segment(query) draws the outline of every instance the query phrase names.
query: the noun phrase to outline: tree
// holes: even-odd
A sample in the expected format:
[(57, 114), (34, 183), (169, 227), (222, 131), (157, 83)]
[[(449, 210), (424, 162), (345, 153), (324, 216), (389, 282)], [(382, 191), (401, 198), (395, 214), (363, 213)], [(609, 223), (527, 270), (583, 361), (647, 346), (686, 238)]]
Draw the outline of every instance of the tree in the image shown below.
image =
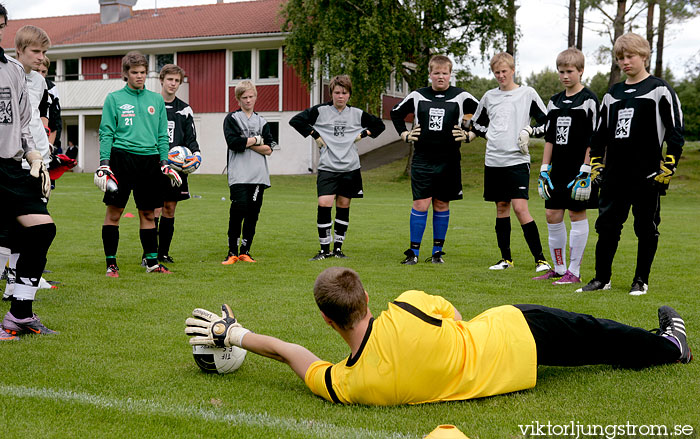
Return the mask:
[(576, 0), (569, 0), (568, 15), (568, 42), (567, 47), (574, 47), (576, 42)]
[[(663, 66), (663, 51), (665, 43), (665, 30), (669, 24), (682, 22), (696, 16), (700, 13), (700, 0), (655, 0), (659, 7), (659, 16), (657, 30), (656, 59), (654, 73), (655, 76), (661, 77), (664, 71)], [(654, 47), (649, 37), (650, 47)], [(647, 36), (650, 32), (647, 28)]]
[(601, 72), (597, 72), (590, 80), (587, 85), (588, 88), (595, 93), (599, 100), (602, 100), (603, 96), (609, 90), (608, 83), (608, 75)]
[(485, 78), (472, 75), (469, 71), (461, 70), (455, 72), (456, 85), (470, 93), (476, 98), (480, 100), (487, 91), (498, 87), (498, 83), (495, 78)]
[[(474, 60), (485, 57), (489, 49), (502, 47), (505, 35), (516, 35), (514, 24), (508, 21), (505, 9), (508, 0), (489, 1), (485, 0), (290, 0), (284, 5), (282, 30), (287, 32), (285, 52), (289, 64), (293, 65), (304, 82), (310, 86), (314, 79), (314, 60), (318, 60), (325, 77), (345, 72), (353, 80), (353, 105), (378, 112), (380, 107), (380, 96), (393, 71), (414, 89), (427, 85), (429, 57), (436, 53), (450, 54), (458, 61)], [(468, 49), (475, 41), (479, 42), (480, 56), (469, 54)]]
[(527, 85), (534, 88), (545, 103), (548, 102), (551, 97), (564, 89), (559, 79), (558, 73), (547, 66), (544, 70), (538, 73), (532, 73), (525, 81)]

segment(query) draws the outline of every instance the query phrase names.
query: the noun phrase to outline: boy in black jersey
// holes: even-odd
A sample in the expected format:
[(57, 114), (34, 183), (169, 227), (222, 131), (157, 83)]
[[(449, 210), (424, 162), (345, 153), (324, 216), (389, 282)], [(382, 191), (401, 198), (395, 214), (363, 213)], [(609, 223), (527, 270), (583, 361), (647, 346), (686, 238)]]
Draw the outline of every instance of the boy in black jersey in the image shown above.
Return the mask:
[[(623, 225), (631, 207), (634, 217), (634, 229), (638, 242), (636, 269), (629, 295), (645, 295), (648, 289), (649, 275), (658, 244), (660, 216), (660, 196), (665, 194), (682, 152), (683, 144), (683, 119), (680, 101), (671, 86), (664, 80), (650, 75), (645, 68), (649, 61), (650, 49), (647, 40), (635, 33), (626, 33), (615, 42), (614, 51), (618, 64), (627, 77), (625, 81), (613, 85), (603, 98), (600, 108), (598, 127), (591, 146), (592, 175), (602, 175), (599, 202), (599, 216), (595, 225), (598, 236), (596, 248), (596, 275), (590, 282), (578, 291), (590, 291), (610, 289), (611, 269)], [(663, 141), (667, 145), (665, 159), (663, 153)]]
[(193, 155), (185, 158), (185, 163), (178, 163), (183, 170), (179, 174), (183, 182), (179, 187), (170, 185), (170, 179), (163, 179), (163, 193), (164, 201), (163, 208), (155, 209), (155, 218), (159, 241), (158, 254), (158, 262), (174, 263), (173, 258), (169, 254), (174, 231), (174, 216), (178, 201), (186, 200), (190, 198), (187, 175), (197, 170), (201, 163), (201, 153), (196, 137), (196, 132), (192, 109), (188, 104), (175, 96), (184, 79), (185, 73), (183, 69), (173, 64), (167, 64), (162, 68), (159, 76), (162, 87), (161, 94), (164, 99), (168, 122), (169, 149), (178, 146), (187, 147)]
[[(405, 253), (405, 258), (401, 263), (407, 265), (417, 265), (422, 238), (427, 223), (428, 209), (432, 202), (433, 210), (433, 244), (432, 255), (425, 262), (443, 263), (443, 248), (449, 223), (449, 201), (462, 199), (460, 152), (461, 143), (470, 141), (467, 133), (460, 126), (463, 118), (474, 113), (479, 103), (472, 95), (461, 89), (450, 85), (452, 62), (447, 56), (437, 55), (432, 57), (429, 63), (431, 86), (422, 88), (412, 92), (391, 110), (392, 122), (403, 140), (414, 144), (415, 150), (411, 167), (411, 183), (413, 199), (410, 220), (410, 247)], [(414, 115), (414, 127), (410, 130), (406, 129), (405, 117)]]
[[(555, 285), (563, 284), (580, 283), (580, 270), (581, 262), (588, 238), (589, 227), (586, 215), (587, 206), (592, 202), (597, 202), (596, 192), (591, 191), (590, 168), (590, 140), (595, 128), (597, 117), (598, 100), (595, 94), (581, 84), (585, 61), (583, 53), (576, 48), (569, 48), (559, 54), (556, 61), (559, 78), (565, 90), (553, 96), (549, 102), (547, 109), (546, 140), (538, 183), (539, 194), (545, 201), (546, 217), (549, 234), (549, 247), (554, 267), (541, 276), (534, 277), (535, 280), (553, 280)], [(571, 221), (569, 245), (570, 251), (570, 264), (566, 267), (566, 254), (567, 238), (564, 212), (568, 208)]]

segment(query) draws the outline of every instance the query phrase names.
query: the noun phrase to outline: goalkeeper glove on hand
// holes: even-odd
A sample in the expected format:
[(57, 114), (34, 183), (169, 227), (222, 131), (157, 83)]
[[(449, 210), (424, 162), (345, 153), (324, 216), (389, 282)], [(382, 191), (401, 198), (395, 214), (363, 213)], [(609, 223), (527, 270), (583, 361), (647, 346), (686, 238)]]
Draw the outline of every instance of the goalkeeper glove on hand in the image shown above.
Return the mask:
[(94, 184), (103, 192), (107, 191), (114, 192), (118, 189), (118, 183), (108, 164), (102, 164), (96, 171), (94, 177)]
[(254, 142), (253, 146), (258, 146), (263, 144), (263, 139), (261, 135), (256, 135), (255, 137), (254, 135), (255, 143)]
[(369, 135), (369, 131), (365, 129), (360, 132), (354, 141), (355, 143), (368, 136)]
[(172, 168), (177, 170), (181, 170), (185, 162), (184, 161), (181, 157), (180, 155), (180, 151), (176, 150), (172, 150), (168, 152), (168, 163)]
[(578, 201), (586, 201), (590, 199), (591, 191), (591, 166), (584, 164), (580, 166), (580, 171), (576, 178), (567, 185), (568, 188), (572, 189), (571, 194), (571, 199)]
[(529, 139), (533, 132), (533, 128), (528, 125), (523, 128), (520, 133), (518, 139), (518, 146), (522, 154), (529, 154)]
[(171, 185), (174, 187), (180, 187), (182, 183), (182, 180), (178, 172), (171, 168), (164, 159), (161, 163), (161, 172), (171, 180)]
[(312, 131), (310, 135), (313, 137), (316, 144), (319, 149), (320, 149), (327, 146), (325, 142), (318, 132), (314, 131)]
[(411, 143), (417, 141), (421, 133), (421, 129), (420, 125), (416, 125), (410, 130), (409, 130), (402, 132), (400, 136), (404, 142)]
[(242, 327), (237, 321), (229, 305), (225, 304), (222, 307), (222, 315), (218, 316), (212, 312), (199, 308), (194, 309), (192, 313), (193, 317), (187, 318), (185, 333), (192, 338), (188, 341), (192, 345), (202, 345), (224, 347), (230, 347), (232, 346), (241, 347), (242, 337), (250, 331)]
[(602, 157), (592, 157), (590, 163), (591, 169), (591, 173), (590, 177), (593, 184), (598, 186), (602, 183), (604, 168), (605, 170), (605, 164), (601, 162)]
[(666, 155), (665, 162), (661, 165), (659, 170), (647, 177), (648, 178), (652, 178), (659, 190), (665, 193), (669, 186), (671, 178), (675, 173), (676, 165), (676, 158), (672, 155), (668, 154), (670, 155)]
[(48, 199), (50, 195), (51, 187), (50, 175), (43, 161), (43, 157), (39, 151), (34, 150), (27, 153), (25, 157), (30, 166), (30, 174), (32, 177), (40, 179), (41, 185), (42, 196)]
[(452, 134), (455, 140), (455, 141), (468, 143), (475, 138), (475, 134), (473, 132), (465, 130), (458, 125), (455, 125), (452, 131)]
[(551, 164), (542, 164), (540, 169), (540, 173), (538, 179), (538, 191), (540, 196), (545, 200), (551, 200), (551, 192), (554, 188), (549, 175), (549, 171), (551, 170)]
[(185, 174), (189, 174), (194, 172), (198, 169), (201, 164), (201, 154), (197, 151), (191, 155), (186, 157), (183, 165), (182, 170)]

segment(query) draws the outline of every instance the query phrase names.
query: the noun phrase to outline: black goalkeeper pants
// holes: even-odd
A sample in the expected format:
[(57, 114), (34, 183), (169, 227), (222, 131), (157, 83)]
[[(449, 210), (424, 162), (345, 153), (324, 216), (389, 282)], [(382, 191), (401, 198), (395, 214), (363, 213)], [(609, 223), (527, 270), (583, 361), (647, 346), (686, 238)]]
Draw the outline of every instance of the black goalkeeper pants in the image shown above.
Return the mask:
[(574, 366), (598, 364), (605, 364), (633, 368), (639, 368), (676, 362), (680, 356), (679, 348), (672, 342), (664, 337), (640, 328), (629, 326), (615, 321), (538, 305), (525, 305), (514, 305), (522, 312), (530, 328), (536, 344), (538, 365), (565, 366)]

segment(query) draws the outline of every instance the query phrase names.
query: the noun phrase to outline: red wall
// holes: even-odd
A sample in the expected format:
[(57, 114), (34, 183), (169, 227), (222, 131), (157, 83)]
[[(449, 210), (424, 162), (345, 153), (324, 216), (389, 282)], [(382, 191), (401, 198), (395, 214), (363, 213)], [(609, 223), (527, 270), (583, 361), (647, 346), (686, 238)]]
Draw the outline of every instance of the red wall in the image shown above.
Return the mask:
[[(85, 80), (90, 80), (103, 79), (103, 73), (108, 73), (110, 79), (117, 78), (117, 79), (122, 77), (121, 72), (122, 68), (121, 63), (122, 55), (116, 56), (91, 57), (82, 58), (82, 74)], [(109, 66), (105, 72), (100, 67), (101, 63), (105, 63)]]
[[(279, 85), (256, 85), (256, 88), (258, 95), (255, 107), (255, 112), (272, 111), (279, 111)], [(235, 87), (229, 87), (229, 111), (234, 111), (240, 108), (236, 99), (235, 98)]]
[[(394, 97), (384, 95), (386, 96), (382, 96), (382, 119), (390, 119), (390, 113), (393, 107), (397, 104), (401, 102), (404, 98)], [(413, 115), (409, 115), (405, 120), (408, 122), (413, 122)]]
[(225, 50), (217, 50), (215, 51), (189, 52), (177, 52), (177, 64), (185, 70), (189, 86), (189, 103), (195, 113), (226, 112), (226, 67)]
[(310, 101), (310, 95), (308, 90), (296, 73), (294, 68), (284, 62), (283, 67), (283, 96), (282, 101), (283, 111), (300, 111), (309, 107)]

